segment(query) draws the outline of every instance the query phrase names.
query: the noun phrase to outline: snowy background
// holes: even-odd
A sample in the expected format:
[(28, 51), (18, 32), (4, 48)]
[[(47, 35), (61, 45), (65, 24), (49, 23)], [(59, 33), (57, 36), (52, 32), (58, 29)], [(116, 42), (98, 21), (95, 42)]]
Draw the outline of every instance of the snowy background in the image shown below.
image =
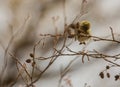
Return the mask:
[[(31, 53), (33, 48), (33, 45), (40, 39), (40, 35), (41, 33), (45, 34), (47, 33), (54, 34), (55, 32), (52, 17), (58, 17), (58, 22), (57, 20), (56, 25), (58, 28), (58, 32), (63, 32), (64, 21), (63, 8), (63, 1), (61, 0), (7, 0), (0, 0), (0, 44), (1, 42), (0, 51), (0, 62), (1, 60), (0, 67), (1, 65), (0, 70), (2, 70), (2, 67), (4, 63), (4, 55), (5, 51), (4, 48), (6, 48), (13, 34), (15, 34), (15, 40), (11, 43), (10, 50), (8, 50), (13, 52), (18, 56), (22, 58), (21, 61), (25, 61), (29, 57), (29, 53)], [(85, 9), (88, 13), (81, 17), (78, 21), (82, 20), (86, 20), (90, 21), (91, 25), (92, 35), (102, 37), (104, 37), (111, 34), (109, 27), (112, 27), (114, 32), (119, 34), (120, 30), (120, 1), (118, 0), (87, 0), (87, 6)], [(71, 69), (65, 77), (70, 79), (73, 86), (74, 87), (119, 87), (120, 85), (119, 80), (117, 81), (114, 80), (114, 75), (119, 72), (119, 68), (114, 68), (108, 72), (112, 73), (111, 74), (111, 78), (106, 78), (102, 79), (99, 77), (99, 73), (103, 70), (104, 70), (108, 62), (106, 62), (102, 59), (90, 59), (90, 61), (89, 62), (86, 58), (84, 65), (79, 57), (73, 64), (72, 63)], [(58, 87), (59, 79), (60, 79), (60, 75), (59, 75), (61, 67), (63, 68), (67, 66), (67, 65), (71, 60), (75, 58), (76, 57), (61, 57), (55, 62), (54, 63), (38, 82), (34, 83), (36, 87)], [(107, 53), (111, 54), (120, 53), (119, 44), (114, 43), (102, 42), (93, 42), (95, 41), (91, 42), (87, 48), (87, 50), (92, 50), (94, 49), (103, 53)], [(66, 0), (66, 6), (65, 10), (67, 19), (67, 23), (68, 25), (73, 21), (76, 16), (80, 12), (81, 0)], [(37, 51), (37, 55), (40, 56), (49, 55), (50, 51), (50, 46), (46, 49), (42, 49), (42, 48)], [(77, 50), (81, 49), (82, 46), (79, 45), (79, 42), (75, 41), (71, 46), (72, 49)], [(44, 61), (46, 62), (38, 62), (38, 66), (42, 68), (45, 67), (45, 66), (48, 61)], [(17, 83), (14, 87), (22, 86), (25, 84), (21, 83)], [(14, 70), (15, 66), (16, 65), (12, 66), (9, 75), (12, 75), (12, 70)], [(65, 85), (65, 81), (63, 81), (62, 84)], [(67, 85), (63, 87), (71, 87)], [(115, 38), (119, 39), (119, 36)], [(27, 22), (24, 21), (27, 19)], [(48, 43), (48, 45), (51, 45), (51, 44)], [(87, 83), (87, 86), (84, 85)]]

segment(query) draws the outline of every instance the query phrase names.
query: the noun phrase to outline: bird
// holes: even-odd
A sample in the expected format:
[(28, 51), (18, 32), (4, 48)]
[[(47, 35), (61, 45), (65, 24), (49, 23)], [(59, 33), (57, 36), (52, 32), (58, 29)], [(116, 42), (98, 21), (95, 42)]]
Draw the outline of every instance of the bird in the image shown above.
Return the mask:
[[(90, 39), (91, 34), (91, 30), (90, 26), (91, 26), (89, 21), (85, 20), (78, 22), (74, 24), (70, 24), (68, 30), (69, 28), (69, 38), (73, 38), (74, 37), (76, 42), (77, 39), (80, 43), (81, 44), (87, 44), (85, 42)], [(74, 33), (73, 31), (74, 29)]]
[(85, 20), (80, 22), (79, 21), (76, 25), (75, 34), (75, 40), (77, 40), (81, 43), (79, 44), (85, 44), (86, 41), (90, 39), (91, 33), (90, 22)]

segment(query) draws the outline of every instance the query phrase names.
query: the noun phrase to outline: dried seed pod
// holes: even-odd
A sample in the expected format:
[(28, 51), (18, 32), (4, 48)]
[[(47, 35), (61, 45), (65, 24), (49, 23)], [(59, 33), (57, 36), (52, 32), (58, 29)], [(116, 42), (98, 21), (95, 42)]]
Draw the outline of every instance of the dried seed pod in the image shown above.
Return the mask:
[(34, 67), (36, 63), (37, 62), (32, 62), (32, 67)]
[(30, 53), (30, 57), (34, 58), (32, 57), (34, 57), (33, 53)]
[(31, 59), (27, 59), (26, 61), (27, 63), (31, 63)]
[(117, 81), (118, 80), (120, 76), (119, 75), (115, 75), (115, 81)]
[(110, 69), (110, 66), (106, 66), (106, 69)]
[(101, 71), (99, 75), (103, 80), (104, 76), (104, 73), (102, 72)]
[(110, 73), (106, 73), (106, 75), (109, 79), (110, 77)]

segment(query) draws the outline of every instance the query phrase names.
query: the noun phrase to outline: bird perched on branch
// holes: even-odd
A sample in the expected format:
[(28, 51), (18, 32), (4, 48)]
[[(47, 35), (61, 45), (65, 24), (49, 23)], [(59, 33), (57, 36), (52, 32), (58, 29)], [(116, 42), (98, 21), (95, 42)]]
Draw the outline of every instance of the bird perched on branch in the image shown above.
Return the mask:
[[(73, 38), (74, 36), (75, 40), (77, 40), (81, 43), (79, 44), (85, 44), (85, 40), (86, 41), (90, 39), (91, 31), (90, 26), (90, 22), (85, 20), (84, 21), (78, 22), (75, 24), (70, 24), (68, 29), (69, 33), (68, 31), (69, 36), (67, 37), (72, 38)], [(71, 31), (72, 30), (74, 31)]]

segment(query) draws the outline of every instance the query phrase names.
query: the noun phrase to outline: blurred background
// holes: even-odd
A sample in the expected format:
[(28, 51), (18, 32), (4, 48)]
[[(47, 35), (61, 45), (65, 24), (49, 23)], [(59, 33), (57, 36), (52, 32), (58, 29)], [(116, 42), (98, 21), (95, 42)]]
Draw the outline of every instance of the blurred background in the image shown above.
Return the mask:
[[(66, 17), (66, 21), (67, 25), (71, 24), (75, 17), (80, 13), (82, 0), (66, 0), (66, 4), (64, 9), (64, 1), (65, 0), (0, 0), (0, 45), (1, 43), (0, 50), (0, 69), (3, 80), (5, 86), (3, 87), (9, 87), (9, 85), (14, 78), (13, 73), (15, 76), (17, 72), (15, 72), (16, 68), (15, 62), (13, 61), (11, 57), (8, 53), (10, 52), (20, 59), (20, 61), (24, 63), (26, 59), (30, 58), (29, 54), (32, 52), (34, 44), (41, 39), (40, 34), (56, 34), (55, 27), (57, 27), (58, 31), (56, 32), (61, 33), (64, 31), (64, 10), (65, 10)], [(86, 58), (84, 64), (83, 64), (80, 57), (73, 63), (70, 70), (64, 78), (61, 84), (61, 87), (119, 87), (120, 85), (119, 81), (115, 81), (114, 79), (114, 75), (119, 74), (119, 67), (117, 68), (113, 68), (109, 71), (111, 75), (109, 79), (105, 77), (106, 78), (102, 79), (99, 77), (99, 73), (104, 70), (108, 62), (107, 62), (102, 59), (93, 59), (91, 58), (89, 62)], [(120, 30), (120, 1), (118, 0), (83, 0), (87, 2), (83, 8), (83, 10), (87, 13), (74, 21), (78, 22), (76, 21), (86, 20), (90, 21), (91, 25), (91, 31), (93, 36), (104, 37), (111, 35), (111, 32), (109, 27), (112, 27), (113, 31), (114, 31), (115, 35), (119, 34)], [(67, 56), (65, 57), (61, 57), (54, 62), (54, 63), (47, 71), (42, 77), (40, 80), (35, 83), (35, 87), (58, 87), (60, 76), (60, 72), (61, 68), (64, 69), (69, 63), (69, 62), (75, 58), (75, 56), (71, 57)], [(91, 41), (89, 45), (87, 46), (86, 50), (92, 51), (94, 49), (102, 53), (109, 54), (116, 54), (120, 52), (119, 45), (120, 44), (109, 42), (97, 42)], [(39, 47), (36, 52), (37, 57), (38, 56), (48, 56), (51, 54), (51, 50), (52, 42), (51, 38), (47, 38), (45, 41), (45, 48)], [(83, 45), (81, 46), (78, 41), (72, 41), (72, 45), (69, 47), (72, 49), (78, 51), (82, 48), (83, 48)], [(39, 68), (42, 69), (46, 66), (49, 61), (36, 61)], [(24, 87), (24, 83), (20, 80), (18, 80), (18, 82), (12, 87)], [(71, 81), (72, 85), (72, 86), (66, 84), (66, 80), (64, 79), (69, 79)], [(26, 66), (30, 68), (30, 64), (26, 64)], [(119, 40), (119, 39), (118, 35), (114, 37)], [(53, 18), (56, 20), (54, 25)], [(7, 66), (7, 68), (4, 67)]]

